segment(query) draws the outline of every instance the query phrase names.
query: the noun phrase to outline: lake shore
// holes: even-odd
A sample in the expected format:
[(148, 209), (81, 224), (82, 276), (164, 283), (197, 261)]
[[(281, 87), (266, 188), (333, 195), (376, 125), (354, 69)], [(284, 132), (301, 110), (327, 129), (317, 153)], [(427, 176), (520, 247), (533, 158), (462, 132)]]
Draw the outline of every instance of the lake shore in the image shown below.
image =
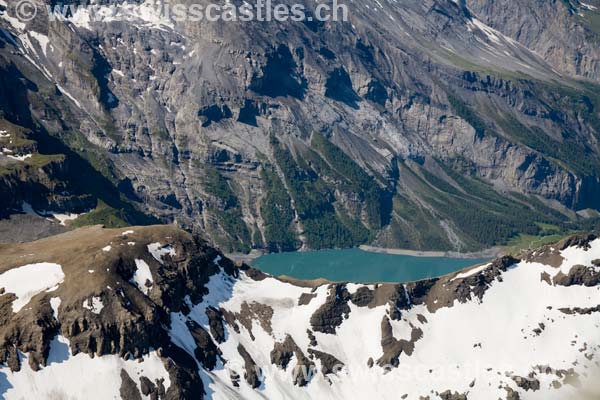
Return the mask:
[(453, 251), (424, 251), (404, 249), (383, 248), (367, 245), (360, 245), (359, 249), (366, 252), (395, 255), (402, 255), (416, 257), (439, 257), (463, 259), (477, 259), (494, 258), (499, 256), (505, 252), (506, 248), (502, 247), (494, 247), (476, 252), (464, 253)]
[[(424, 251), (405, 249), (387, 248), (383, 248), (367, 245), (362, 245), (357, 248), (366, 252), (393, 255), (401, 255), (415, 257), (440, 257), (458, 259), (490, 259), (495, 258), (505, 253), (506, 247), (495, 247), (475, 252), (464, 253), (453, 251)], [(248, 254), (234, 253), (224, 255), (238, 264), (246, 263), (251, 265), (255, 260), (270, 253), (263, 250), (253, 250)], [(306, 251), (298, 251), (302, 253)]]
[(234, 263), (239, 264), (245, 263), (246, 264), (251, 264), (255, 260), (266, 254), (270, 254), (262, 250), (252, 250), (249, 254), (237, 253), (233, 253), (225, 254), (225, 256), (233, 261)]

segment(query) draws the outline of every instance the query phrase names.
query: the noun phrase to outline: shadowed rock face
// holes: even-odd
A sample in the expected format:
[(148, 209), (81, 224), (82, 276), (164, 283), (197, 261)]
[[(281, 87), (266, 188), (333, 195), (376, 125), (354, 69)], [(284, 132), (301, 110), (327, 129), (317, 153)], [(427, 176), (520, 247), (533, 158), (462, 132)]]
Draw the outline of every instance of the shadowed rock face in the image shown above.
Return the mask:
[[(243, 266), (239, 268), (196, 237), (170, 226), (156, 226), (114, 230), (97, 227), (81, 229), (32, 243), (0, 247), (0, 283), (25, 266), (41, 263), (58, 264), (65, 277), (55, 287), (35, 293), (21, 309), (13, 310), (22, 295), (17, 286), (5, 284), (0, 293), (0, 371), (10, 384), (1, 394), (7, 398), (35, 387), (42, 398), (58, 384), (66, 396), (79, 397), (78, 388), (67, 385), (57, 369), (58, 359), (64, 371), (76, 363), (89, 362), (88, 373), (113, 379), (101, 383), (123, 398), (198, 399), (231, 392), (242, 398), (274, 397), (283, 390), (288, 398), (341, 398), (377, 387), (383, 398), (398, 398), (395, 376), (423, 367), (431, 379), (410, 381), (401, 386), (407, 398), (459, 399), (470, 398), (524, 398), (531, 392), (561, 391), (573, 385), (584, 389), (600, 345), (597, 340), (598, 282), (593, 279), (593, 261), (600, 257), (600, 241), (591, 235), (568, 238), (561, 242), (445, 276), (417, 282), (363, 285), (340, 283), (285, 282)], [(446, 353), (454, 355), (451, 369), (465, 371), (447, 382), (434, 379)], [(496, 361), (507, 354), (514, 361), (526, 355), (526, 364), (516, 362), (507, 370)], [(58, 383), (38, 384), (45, 372), (56, 374)], [(23, 386), (18, 374), (26, 374), (32, 385)], [(102, 368), (109, 362), (120, 366), (110, 373)], [(478, 370), (472, 371), (471, 359), (483, 360)], [(297, 301), (310, 290), (310, 301)], [(365, 377), (359, 383), (350, 377), (354, 374)], [(520, 307), (506, 307), (509, 301), (517, 302)], [(551, 255), (552, 264), (541, 263)], [(565, 345), (564, 337), (574, 338)], [(548, 280), (539, 280), (543, 272)]]
[[(44, 13), (24, 27), (12, 22), (13, 9), (0, 22), (7, 35), (0, 38), (0, 85), (1, 119), (31, 130), (33, 135), (54, 139), (83, 157), (104, 175), (118, 200), (121, 192), (129, 205), (165, 221), (201, 231), (226, 251), (247, 251), (253, 247), (281, 250), (327, 247), (346, 247), (370, 241), (380, 246), (446, 250), (483, 248), (522, 233), (539, 233), (534, 222), (567, 223), (568, 217), (552, 211), (551, 206), (563, 211), (596, 208), (600, 192), (598, 135), (597, 42), (589, 27), (585, 28), (579, 13), (598, 14), (579, 4), (541, 0), (529, 3), (498, 0), (457, 2), (446, 0), (348, 3), (350, 21), (342, 23), (216, 23), (166, 22), (159, 28), (154, 21), (143, 21), (140, 2), (126, 6), (122, 0), (102, 2), (117, 7), (111, 18), (95, 23), (48, 21)], [(18, 184), (22, 189), (42, 180), (39, 171), (32, 167)], [(71, 211), (82, 204), (65, 200), (55, 202), (61, 211)], [(10, 194), (6, 204), (19, 204), (22, 196)], [(583, 84), (572, 80), (581, 76), (591, 80)], [(0, 190), (9, 184), (0, 176)], [(61, 178), (51, 173), (54, 184)], [(485, 221), (472, 217), (485, 214)]]

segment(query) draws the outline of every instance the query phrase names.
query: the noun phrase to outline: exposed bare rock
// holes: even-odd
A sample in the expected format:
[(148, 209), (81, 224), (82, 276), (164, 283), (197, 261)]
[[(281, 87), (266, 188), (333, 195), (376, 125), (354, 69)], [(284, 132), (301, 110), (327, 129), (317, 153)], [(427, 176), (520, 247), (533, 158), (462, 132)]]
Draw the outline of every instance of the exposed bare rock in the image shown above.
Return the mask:
[(367, 287), (365, 286), (359, 288), (356, 292), (351, 295), (350, 299), (352, 303), (360, 307), (365, 307), (369, 305), (373, 300), (375, 295), (373, 291)]
[(329, 287), (329, 294), (324, 304), (317, 309), (311, 317), (310, 321), (313, 331), (331, 334), (335, 334), (335, 328), (343, 323), (344, 318), (347, 318), (350, 312), (350, 308), (347, 303), (350, 299), (350, 295), (343, 284), (336, 284)]
[(551, 275), (546, 272), (542, 272), (540, 278), (540, 280), (548, 284), (549, 285), (553, 285), (552, 279)]
[(600, 282), (600, 272), (595, 270), (593, 267), (588, 267), (580, 265), (574, 265), (566, 276), (562, 271), (558, 273), (553, 279), (554, 284), (562, 286), (571, 286), (575, 285), (591, 287), (597, 286)]
[(540, 388), (540, 381), (536, 378), (534, 373), (531, 373), (528, 377), (514, 376), (512, 377), (513, 381), (517, 384), (518, 387), (523, 389), (526, 391), (538, 391)]
[(576, 307), (574, 308), (563, 308), (559, 309), (559, 311), (565, 314), (572, 315), (576, 314), (587, 315), (594, 313), (600, 312), (600, 305), (599, 305), (595, 307), (585, 308)]
[(241, 306), (241, 311), (238, 313), (229, 313), (225, 314), (226, 321), (231, 325), (236, 324), (235, 320), (240, 323), (249, 333), (254, 341), (254, 337), (252, 333), (253, 320), (258, 320), (261, 325), (268, 333), (272, 333), (271, 324), (271, 319), (273, 315), (273, 311), (271, 307), (255, 302), (250, 303), (244, 302)]
[(315, 347), (319, 344), (318, 343), (314, 334), (310, 329), (307, 329), (307, 334), (310, 342), (309, 342), (311, 346)]
[(598, 237), (594, 234), (580, 234), (578, 235), (574, 235), (567, 238), (560, 242), (558, 246), (561, 250), (571, 247), (575, 247), (582, 248), (587, 250), (590, 246), (590, 242), (594, 241)]
[[(399, 2), (349, 3), (350, 22), (247, 24), (194, 23), (164, 19), (150, 6), (136, 2), (125, 7), (122, 0), (100, 2), (99, 20), (50, 21), (45, 11), (27, 24), (16, 23), (14, 7), (6, 7), (0, 51), (1, 130), (12, 124), (24, 131), (25, 139), (40, 138), (39, 144), (21, 143), (22, 151), (39, 150), (42, 156), (66, 155), (66, 162), (55, 159), (41, 166), (32, 159), (15, 169), (15, 161), (2, 154), (0, 168), (11, 171), (0, 178), (0, 211), (11, 212), (29, 194), (41, 205), (60, 204), (60, 211), (103, 202), (129, 215), (141, 211), (165, 222), (203, 231), (208, 238), (227, 252), (249, 252), (253, 247), (278, 251), (304, 248), (349, 247), (368, 242), (385, 247), (450, 250), (482, 249), (507, 240), (518, 233), (539, 234), (544, 230), (534, 222), (543, 221), (575, 228), (584, 226), (587, 209), (596, 209), (599, 192), (596, 88), (599, 64), (594, 5), (576, 1), (519, 0), (517, 8), (509, 0)], [(101, 188), (77, 194), (62, 173), (73, 160), (81, 160), (69, 174), (85, 176), (81, 184)], [(165, 23), (160, 29), (139, 19), (149, 15)], [(583, 85), (573, 78), (590, 79)], [(190, 5), (180, 0), (172, 6)], [(313, 14), (315, 3), (306, 4)]]
[(196, 359), (202, 364), (205, 369), (210, 370), (214, 369), (216, 365), (218, 357), (221, 357), (221, 350), (215, 345), (210, 336), (203, 328), (193, 321), (188, 322), (188, 327), (193, 338), (197, 346), (195, 350)]
[(457, 392), (453, 392), (449, 390), (439, 394), (439, 397), (443, 400), (468, 400), (467, 394), (461, 394)]
[(423, 332), (420, 328), (412, 328), (410, 340), (399, 339), (399, 340), (394, 337), (392, 327), (387, 316), (384, 317), (381, 323), (381, 343), (383, 354), (377, 361), (377, 365), (384, 367), (391, 366), (398, 367), (400, 355), (404, 353), (408, 356), (411, 356), (414, 350), (416, 341), (422, 338)]
[(516, 391), (508, 386), (507, 385), (504, 389), (506, 390), (506, 400), (520, 400), (521, 398), (520, 394)]
[[(279, 343), (276, 342), (274, 347), (270, 354), (271, 363), (285, 370), (286, 370), (293, 356), (295, 356), (297, 361), (293, 373), (294, 384), (301, 387), (307, 385), (311, 377), (307, 376), (312, 367), (314, 369), (314, 363), (304, 355), (301, 349), (297, 346), (292, 337), (288, 335), (283, 342)], [(312, 354), (311, 350), (309, 348), (309, 353)]]
[(221, 311), (213, 307), (208, 307), (206, 311), (207, 316), (209, 320), (210, 332), (215, 339), (219, 344), (225, 342), (225, 329), (223, 321), (223, 315)]
[(314, 293), (302, 293), (299, 299), (298, 300), (298, 305), (306, 305), (310, 304), (310, 301), (316, 297), (316, 294)]
[(315, 356), (321, 363), (321, 371), (324, 376), (330, 374), (334, 374), (338, 372), (344, 365), (344, 364), (335, 357), (327, 353), (312, 349), (308, 349), (308, 353)]
[(237, 349), (239, 354), (243, 359), (245, 364), (244, 367), (245, 371), (244, 374), (244, 378), (249, 385), (253, 388), (259, 387), (261, 383), (258, 377), (258, 368), (256, 364), (250, 355), (242, 344), (239, 344)]
[(143, 400), (135, 382), (123, 368), (120, 373), (122, 382), (121, 384), (120, 391), (121, 398), (125, 399), (138, 400)]

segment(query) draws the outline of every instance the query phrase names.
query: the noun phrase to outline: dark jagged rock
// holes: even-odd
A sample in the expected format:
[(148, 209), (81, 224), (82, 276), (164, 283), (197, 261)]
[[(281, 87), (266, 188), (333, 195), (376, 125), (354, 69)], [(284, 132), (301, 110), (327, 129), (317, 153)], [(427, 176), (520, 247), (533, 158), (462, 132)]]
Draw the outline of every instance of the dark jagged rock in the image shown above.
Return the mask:
[[(564, 342), (563, 329), (556, 331), (554, 321), (565, 318), (570, 325), (585, 327), (563, 345), (570, 350), (565, 362), (575, 362), (572, 370), (554, 370), (549, 367), (536, 367), (526, 379), (497, 368), (487, 375), (492, 383), (491, 390), (506, 387), (509, 398), (518, 398), (518, 393), (546, 391), (554, 378), (561, 387), (586, 383), (585, 366), (594, 362), (598, 350), (589, 314), (600, 312), (600, 307), (590, 307), (596, 287), (585, 287), (593, 280), (587, 275), (595, 267), (577, 266), (563, 278), (550, 266), (524, 262), (508, 257), (437, 278), (403, 284), (356, 284), (290, 281), (269, 277), (259, 281), (252, 280), (197, 237), (170, 227), (156, 227), (114, 230), (88, 228), (31, 244), (0, 246), (0, 275), (17, 267), (40, 262), (61, 264), (64, 280), (50, 291), (42, 291), (29, 300), (28, 305), (13, 313), (15, 296), (8, 287), (0, 293), (0, 344), (4, 365), (15, 371), (28, 367), (19, 365), (19, 354), (25, 352), (33, 370), (55, 368), (54, 361), (47, 363), (50, 343), (53, 355), (65, 338), (70, 341), (72, 354), (100, 366), (102, 356), (121, 364), (111, 376), (115, 391), (123, 397), (139, 398), (135, 393), (138, 387), (143, 396), (158, 400), (202, 399), (205, 394), (201, 377), (210, 376), (216, 383), (210, 390), (233, 390), (246, 384), (268, 392), (273, 373), (290, 373), (286, 385), (309, 386), (318, 364), (327, 384), (321, 387), (325, 393), (339, 393), (339, 384), (353, 385), (345, 373), (333, 377), (342, 366), (350, 371), (357, 366), (342, 365), (354, 359), (345, 345), (355, 337), (362, 339), (354, 345), (370, 349), (373, 344), (382, 346), (379, 351), (364, 353), (364, 348), (356, 349), (359, 364), (371, 368), (370, 373), (397, 374), (401, 362), (411, 367), (420, 361), (421, 337), (435, 347), (436, 329), (471, 329), (464, 324), (455, 326), (446, 317), (456, 311), (467, 322), (483, 320), (472, 308), (482, 310), (502, 297), (494, 288), (509, 285), (518, 276), (525, 280), (519, 282), (557, 295), (551, 307), (541, 298), (524, 297), (523, 308), (534, 302), (536, 313), (520, 308), (491, 316), (517, 321), (509, 330), (524, 338), (522, 342), (546, 350), (548, 341), (559, 346)], [(472, 357), (490, 354), (491, 343), (454, 334), (453, 339)], [(421, 384), (399, 392), (428, 393), (431, 398), (461, 400), (470, 395), (453, 389), (440, 393)], [(573, 287), (567, 291), (540, 281), (540, 271), (546, 271), (552, 283), (553, 273), (560, 280), (571, 275)], [(133, 279), (140, 271), (141, 260), (149, 267), (150, 277), (146, 286)], [(125, 376), (131, 363), (159, 363), (134, 375)], [(265, 369), (265, 382), (257, 361), (263, 362), (265, 353), (276, 368)], [(472, 374), (455, 387), (476, 387)], [(309, 306), (297, 304), (303, 292), (310, 296)], [(590, 255), (585, 250), (571, 248), (578, 257)], [(373, 315), (381, 321), (376, 328), (371, 325)], [(37, 373), (20, 371), (34, 381)], [(288, 316), (302, 314), (302, 319), (290, 321)], [(7, 369), (6, 374), (12, 385), (14, 375)], [(478, 382), (477, 390), (484, 390), (486, 382)], [(154, 366), (159, 366), (160, 376), (154, 376)], [(316, 310), (309, 318), (305, 313), (307, 309)], [(561, 308), (555, 304), (570, 304), (572, 308)], [(290, 326), (298, 320), (307, 326)], [(226, 370), (214, 370), (221, 362)], [(542, 380), (540, 374), (555, 375)], [(162, 256), (155, 249), (170, 253)], [(348, 287), (357, 288), (351, 295)], [(69, 353), (66, 364), (73, 361)], [(266, 350), (263, 343), (272, 343)]]
[(374, 292), (367, 287), (363, 287), (358, 288), (356, 292), (352, 294), (350, 298), (352, 303), (360, 307), (365, 307), (369, 305), (374, 298)]
[(583, 234), (581, 235), (574, 235), (561, 241), (558, 246), (560, 250), (564, 250), (572, 246), (588, 249), (590, 248), (590, 243), (598, 237), (594, 234)]
[(319, 332), (331, 334), (335, 334), (335, 329), (343, 322), (344, 318), (347, 318), (350, 312), (350, 308), (347, 303), (350, 299), (348, 292), (343, 284), (330, 285), (330, 292), (324, 304), (316, 310), (310, 318), (310, 322), (313, 330)]
[(120, 373), (122, 382), (121, 381), (120, 394), (122, 399), (139, 400), (143, 400), (135, 382), (123, 368)]
[[(60, 264), (66, 280), (52, 293), (45, 292), (28, 308), (15, 313), (5, 308), (12, 295), (1, 296), (0, 306), (3, 310), (4, 323), (0, 329), (0, 359), (14, 370), (20, 370), (15, 350), (30, 353), (28, 358), (31, 368), (35, 371), (46, 364), (50, 342), (59, 332), (68, 339), (73, 354), (84, 353), (94, 356), (114, 354), (125, 357), (140, 358), (152, 349), (170, 348), (170, 338), (164, 327), (170, 325), (169, 313), (185, 310), (185, 296), (200, 302), (206, 292), (205, 285), (211, 275), (219, 271), (212, 262), (217, 253), (196, 237), (170, 227), (135, 228), (135, 233), (127, 236), (121, 234), (124, 230), (106, 230), (94, 227), (71, 233), (20, 246), (34, 246), (36, 251), (25, 251), (33, 259), (24, 259), (15, 253), (4, 254), (2, 261), (2, 269), (29, 263), (53, 261)], [(151, 267), (155, 282), (145, 295), (129, 281), (133, 275), (135, 258), (145, 260)], [(169, 372), (175, 375), (173, 382), (177, 382), (177, 376), (184, 376), (190, 381), (174, 392), (203, 392), (194, 362), (190, 368), (173, 364)], [(170, 239), (178, 257), (165, 257), (162, 264), (150, 257), (147, 248), (148, 243), (164, 241), (166, 237)], [(54, 317), (49, 301), (50, 296), (63, 298), (58, 319)], [(101, 311), (92, 311), (84, 308), (93, 297), (103, 305)], [(112, 242), (112, 249), (98, 257), (89, 248), (101, 249)], [(159, 394), (166, 390), (157, 382), (155, 392)], [(136, 241), (136, 246), (125, 245), (125, 241)]]
[(297, 363), (293, 373), (294, 384), (301, 387), (307, 385), (310, 379), (309, 375), (314, 367), (314, 363), (304, 355), (304, 354), (294, 341), (291, 336), (287, 335), (284, 341), (280, 343), (275, 343), (274, 349), (270, 352), (271, 363), (285, 370), (286, 370), (291, 360), (295, 355)]
[(239, 327), (236, 322), (238, 322), (248, 331), (253, 341), (254, 337), (252, 330), (253, 321), (257, 319), (260, 323), (262, 328), (266, 330), (268, 333), (272, 333), (271, 323), (271, 319), (273, 315), (273, 309), (266, 305), (255, 302), (249, 303), (245, 302), (241, 304), (241, 309), (239, 313), (223, 312), (223, 315), (228, 324), (234, 327), (239, 334)]
[(196, 359), (208, 370), (212, 370), (216, 367), (217, 360), (221, 355), (220, 349), (215, 345), (210, 336), (204, 329), (193, 321), (189, 321), (187, 324), (191, 334), (197, 346), (195, 350)]
[(196, 362), (188, 353), (176, 346), (170, 345), (163, 354), (167, 358), (166, 367), (172, 382), (177, 382), (177, 384), (171, 384), (165, 395), (165, 400), (194, 399), (202, 399), (205, 393), (203, 384), (198, 372)]
[(307, 334), (310, 342), (309, 343), (310, 345), (314, 347), (318, 345), (316, 338), (313, 332), (309, 329), (307, 329)]
[(381, 323), (381, 330), (382, 336), (381, 343), (383, 354), (377, 361), (377, 364), (382, 367), (386, 367), (390, 366), (394, 367), (398, 367), (399, 363), (399, 356), (403, 353), (409, 356), (413, 353), (415, 347), (415, 343), (422, 338), (423, 332), (420, 328), (413, 328), (411, 332), (411, 337), (409, 341), (403, 339), (399, 340), (394, 338), (391, 323), (387, 316), (384, 317)]
[(580, 265), (574, 265), (566, 276), (561, 270), (553, 279), (554, 284), (562, 286), (575, 286), (573, 285), (592, 287), (600, 285), (600, 273), (593, 268)]
[(327, 353), (312, 349), (308, 349), (309, 354), (313, 355), (320, 360), (322, 368), (321, 369), (322, 374), (325, 376), (329, 374), (334, 374), (340, 370), (344, 365), (344, 364), (335, 357)]
[(507, 386), (503, 389), (505, 389), (507, 393), (506, 398), (506, 400), (520, 400), (521, 398), (519, 393), (511, 388)]
[(576, 314), (583, 315), (587, 315), (600, 312), (600, 305), (599, 305), (595, 307), (583, 308), (578, 307), (570, 308), (560, 308), (559, 311), (565, 314), (572, 315)]
[(256, 281), (261, 281), (267, 278), (269, 276), (268, 275), (257, 269), (249, 267), (245, 265), (239, 268), (244, 271), (245, 271), (246, 275), (250, 277), (252, 279)]
[(290, 336), (286, 336), (284, 342), (279, 343), (275, 343), (275, 347), (273, 349), (270, 354), (271, 363), (285, 370), (286, 370), (294, 354), (295, 348), (296, 350), (296, 345), (293, 341)]
[(242, 344), (239, 344), (237, 348), (238, 352), (243, 359), (245, 364), (244, 367), (244, 378), (249, 385), (253, 388), (258, 388), (261, 384), (259, 379), (258, 368), (256, 364), (250, 355)]
[(538, 391), (540, 388), (540, 381), (535, 378), (535, 374), (531, 373), (528, 377), (512, 376), (513, 381), (517, 384), (517, 386), (527, 391)]
[(147, 377), (141, 375), (140, 380), (140, 389), (142, 393), (144, 396), (148, 396), (156, 392), (157, 389), (155, 384), (148, 379)]
[(303, 305), (307, 305), (311, 303), (309, 302), (316, 297), (316, 294), (314, 293), (302, 293), (299, 299), (298, 300), (298, 304), (299, 306)]
[(461, 394), (457, 392), (452, 392), (451, 390), (447, 390), (447, 391), (440, 393), (439, 396), (442, 400), (468, 400), (467, 394)]
[(213, 307), (208, 307), (206, 311), (207, 316), (209, 320), (210, 331), (215, 340), (220, 344), (225, 342), (225, 330), (223, 322), (223, 315), (221, 311)]

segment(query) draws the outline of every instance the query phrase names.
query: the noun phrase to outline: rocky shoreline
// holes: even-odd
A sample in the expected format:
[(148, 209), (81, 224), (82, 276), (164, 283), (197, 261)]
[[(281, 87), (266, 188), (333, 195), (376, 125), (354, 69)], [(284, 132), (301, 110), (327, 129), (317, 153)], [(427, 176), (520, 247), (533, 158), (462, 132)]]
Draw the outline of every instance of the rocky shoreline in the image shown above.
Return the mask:
[(424, 251), (404, 249), (384, 248), (366, 245), (360, 245), (359, 249), (366, 252), (387, 254), (392, 255), (402, 255), (414, 257), (439, 257), (452, 258), (473, 259), (494, 258), (500, 256), (506, 252), (506, 247), (494, 247), (475, 252), (464, 253), (453, 251)]

